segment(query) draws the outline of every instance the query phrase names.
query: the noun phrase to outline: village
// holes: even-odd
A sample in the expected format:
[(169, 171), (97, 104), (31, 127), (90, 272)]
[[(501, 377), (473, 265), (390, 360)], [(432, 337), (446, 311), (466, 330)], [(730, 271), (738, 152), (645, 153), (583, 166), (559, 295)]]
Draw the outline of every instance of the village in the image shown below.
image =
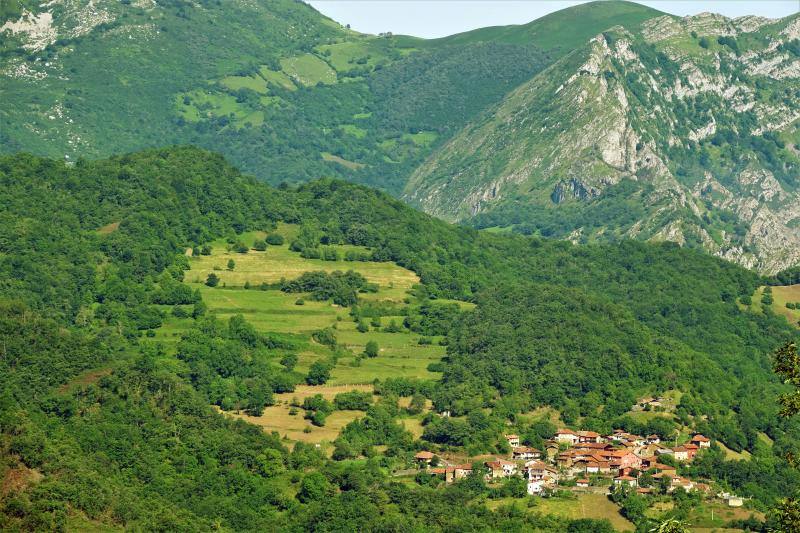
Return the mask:
[[(584, 430), (558, 429), (542, 450), (522, 445), (518, 434), (503, 435), (511, 450), (510, 455), (504, 458), (497, 457), (473, 464), (449, 464), (430, 451), (422, 450), (414, 456), (418, 467), (433, 476), (441, 476), (449, 484), (471, 475), (477, 466), (482, 466), (486, 482), (492, 483), (513, 477), (522, 477), (527, 483), (527, 493), (532, 496), (546, 496), (563, 489), (607, 494), (620, 487), (642, 494), (649, 494), (659, 490), (668, 494), (680, 488), (686, 492), (711, 493), (711, 487), (707, 484), (693, 481), (679, 475), (677, 465), (692, 462), (698, 454), (711, 447), (710, 439), (701, 434), (694, 434), (682, 445), (667, 446), (658, 435), (652, 434), (645, 437), (628, 433), (620, 429), (606, 435)], [(725, 493), (717, 495), (731, 507), (743, 506), (743, 498)]]

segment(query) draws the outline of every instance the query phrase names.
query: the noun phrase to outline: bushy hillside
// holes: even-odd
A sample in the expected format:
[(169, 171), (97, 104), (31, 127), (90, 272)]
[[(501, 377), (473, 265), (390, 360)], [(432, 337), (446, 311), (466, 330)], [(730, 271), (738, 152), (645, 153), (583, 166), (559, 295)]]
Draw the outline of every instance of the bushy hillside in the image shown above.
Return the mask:
[[(173, 148), (69, 165), (21, 154), (0, 160), (3, 211), (0, 250), (3, 307), (2, 438), (3, 475), (21, 481), (2, 501), (4, 527), (29, 529), (105, 523), (134, 528), (207, 529), (215, 520), (232, 529), (279, 527), (301, 530), (321, 521), (335, 529), (379, 528), (385, 519), (412, 525), (444, 512), (437, 528), (447, 530), (478, 515), (488, 529), (504, 528), (510, 516), (473, 509), (460, 518), (443, 516), (455, 500), (465, 506), (487, 490), (481, 483), (448, 490), (400, 489), (387, 480), (387, 464), (406, 465), (420, 445), (398, 422), (395, 392), (428, 396), (439, 408), (469, 415), (443, 434), (438, 421), (423, 435), (431, 442), (473, 435), (447, 444), (483, 453), (494, 450), (493, 440), (519, 413), (546, 404), (560, 409), (563, 417), (603, 431), (626, 422), (625, 411), (641, 395), (680, 389), (679, 419), (738, 449), (757, 449), (764, 434), (773, 440), (775, 453), (791, 449), (798, 428), (778, 421), (773, 401), (782, 388), (771, 374), (768, 352), (795, 332), (780, 316), (741, 311), (736, 300), (750, 295), (761, 281), (755, 274), (727, 262), (670, 244), (580, 245), (513, 235), (496, 235), (450, 225), (413, 210), (379, 192), (338, 181), (321, 181), (277, 191), (241, 175), (219, 157), (193, 148)], [(300, 226), (293, 247), (308, 255), (317, 247), (345, 244), (368, 248), (371, 261), (394, 261), (418, 273), (422, 284), (413, 292), (420, 302), (446, 297), (477, 302), (477, 310), (446, 319), (450, 333), (443, 382), (381, 381), (382, 399), (341, 432), (332, 462), (300, 443), (290, 453), (281, 440), (245, 424), (226, 421), (207, 406), (218, 401), (218, 384), (228, 383), (247, 408), (257, 411), (304, 379), (282, 362), (297, 348), (291, 337), (261, 334), (240, 317), (214, 318), (198, 292), (180, 283), (188, 266), (186, 248), (200, 249), (217, 236), (234, 236), (248, 230), (270, 231), (278, 221)], [(747, 486), (755, 476), (772, 476), (778, 462), (773, 458), (737, 466), (720, 460), (707, 468), (732, 475), (732, 486), (768, 504), (778, 495), (771, 484)], [(189, 308), (176, 353), (145, 340), (165, 322), (163, 302)], [(566, 522), (525, 514), (513, 519), (544, 530), (563, 531)], [(374, 446), (388, 446), (392, 453), (362, 462), (376, 453)], [(798, 480), (786, 474), (783, 484), (792, 487)]]
[[(368, 36), (347, 30), (298, 1), (220, 2), (68, 0), (53, 2), (12, 2), (5, 7), (0, 23), (3, 44), (0, 71), (5, 86), (1, 112), (0, 151), (24, 150), (55, 157), (99, 157), (141, 148), (188, 142), (221, 152), (240, 167), (272, 183), (305, 181), (327, 176), (374, 185), (399, 194), (410, 174), (434, 148), (464, 126), (469, 120), (581, 42), (607, 27), (612, 18), (634, 23), (659, 13), (634, 4), (621, 3), (581, 6), (530, 24), (519, 38), (463, 37), (430, 41), (402, 36)], [(553, 44), (567, 34), (571, 41)]]
[(777, 21), (748, 17), (732, 20), (709, 14), (681, 19), (665, 16), (647, 20), (639, 26), (614, 26), (514, 91), (499, 106), (485, 113), (423, 164), (405, 188), (406, 199), (428, 211), (452, 220), (473, 220), (478, 227), (511, 226), (520, 231), (585, 241), (627, 238), (667, 240), (698, 247), (761, 271), (776, 272), (797, 262), (798, 237), (794, 224), (800, 162), (797, 155), (799, 94), (797, 90), (798, 66), (798, 17), (790, 17)]

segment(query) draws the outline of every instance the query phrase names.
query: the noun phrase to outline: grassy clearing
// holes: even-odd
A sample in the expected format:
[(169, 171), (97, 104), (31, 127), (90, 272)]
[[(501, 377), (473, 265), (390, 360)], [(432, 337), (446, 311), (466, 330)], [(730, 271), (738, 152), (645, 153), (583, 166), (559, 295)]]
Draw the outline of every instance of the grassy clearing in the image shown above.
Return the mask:
[(686, 521), (692, 531), (721, 531), (721, 527), (731, 520), (746, 519), (752, 515), (759, 520), (764, 520), (764, 514), (760, 512), (744, 508), (732, 508), (727, 506), (724, 502), (717, 500), (703, 502), (692, 509)]
[(730, 460), (748, 460), (751, 458), (751, 454), (746, 449), (741, 452), (737, 452), (731, 449), (724, 445), (721, 441), (717, 441), (717, 445), (724, 451), (726, 458)]
[(314, 426), (307, 420), (303, 418), (304, 410), (298, 409), (296, 414), (290, 415), (290, 406), (282, 405), (266, 407), (262, 416), (256, 417), (238, 413), (225, 413), (226, 415), (243, 420), (260, 427), (269, 432), (275, 431), (282, 437), (292, 441), (296, 441), (315, 443), (330, 443), (334, 441), (342, 429), (348, 424), (359, 417), (363, 417), (364, 413), (360, 411), (335, 411), (326, 418), (325, 426), (321, 427)]
[[(529, 509), (530, 512), (555, 515), (571, 519), (581, 519), (585, 518), (598, 519), (608, 519), (617, 531), (635, 531), (634, 525), (620, 514), (620, 508), (605, 496), (601, 494), (581, 494), (575, 500), (558, 498), (536, 498), (534, 506)], [(488, 500), (487, 507), (495, 509), (507, 504), (522, 503), (520, 500), (512, 498), (504, 498), (496, 500)]]
[[(231, 414), (260, 426), (269, 431), (276, 431), (290, 440), (321, 443), (333, 441), (342, 427), (359, 416), (359, 413), (337, 411), (328, 418), (323, 428), (311, 427), (301, 414), (289, 415), (290, 401), (319, 393), (331, 400), (337, 393), (352, 390), (373, 390), (372, 383), (376, 378), (407, 377), (437, 380), (438, 374), (427, 370), (430, 364), (440, 361), (446, 350), (435, 337), (432, 344), (419, 345), (420, 335), (404, 329), (393, 334), (382, 330), (393, 320), (401, 326), (404, 316), (381, 317), (381, 327), (370, 326), (367, 332), (358, 331), (348, 308), (311, 300), (304, 294), (290, 294), (277, 290), (261, 290), (257, 288), (262, 282), (271, 283), (295, 278), (308, 271), (355, 270), (378, 286), (378, 292), (360, 295), (362, 299), (403, 303), (409, 296), (409, 290), (420, 281), (416, 274), (393, 263), (308, 260), (288, 248), (299, 227), (282, 223), (274, 232), (284, 236), (285, 244), (270, 247), (264, 252), (250, 251), (244, 254), (229, 251), (226, 240), (213, 241), (211, 255), (191, 258), (185, 282), (199, 290), (211, 313), (223, 320), (240, 313), (259, 331), (288, 336), (296, 345), (299, 358), (296, 370), (304, 374), (314, 361), (331, 358), (331, 350), (311, 340), (313, 331), (334, 326), (339, 344), (346, 352), (339, 357), (328, 384), (318, 387), (298, 386), (295, 392), (276, 396), (276, 405), (268, 407), (261, 417)], [(173, 354), (179, 337), (192, 323), (191, 319), (177, 319), (170, 317), (156, 333), (155, 340), (165, 345), (168, 354)], [(380, 351), (376, 358), (358, 357), (371, 339), (378, 343)], [(421, 435), (422, 429), (419, 417), (406, 417), (403, 422), (416, 436)], [(247, 245), (265, 237), (265, 232), (249, 232), (236, 238)], [(212, 289), (203, 282), (212, 271), (221, 278), (220, 284)], [(366, 251), (363, 247), (337, 246), (343, 254), (347, 250)], [(229, 258), (235, 261), (234, 270), (226, 270)], [(463, 309), (472, 309), (472, 305), (459, 302)], [(243, 289), (245, 282), (250, 282), (251, 289)], [(296, 304), (302, 297), (303, 305)]]
[(347, 134), (351, 135), (359, 139), (365, 138), (367, 134), (367, 130), (358, 127), (352, 124), (345, 124), (339, 127)]
[(113, 222), (103, 226), (97, 229), (96, 232), (101, 235), (107, 235), (114, 232), (119, 228), (120, 223), (119, 221)]
[(336, 71), (341, 72), (347, 72), (357, 67), (367, 66), (372, 68), (381, 61), (385, 61), (387, 58), (380, 46), (375, 45), (380, 43), (373, 40), (355, 40), (327, 45), (322, 45), (318, 47), (319, 51), (326, 55), (327, 59)]
[(222, 79), (221, 83), (228, 88), (235, 91), (243, 88), (247, 88), (259, 93), (264, 94), (268, 93), (267, 83), (265, 79), (261, 77), (241, 76), (229, 76)]
[[(337, 335), (339, 342), (356, 354), (363, 352), (367, 342), (374, 339), (380, 347), (380, 355), (375, 358), (362, 358), (359, 366), (352, 366), (355, 362), (355, 357), (343, 357), (332, 373), (331, 383), (356, 383), (369, 382), (376, 378), (383, 379), (400, 376), (424, 379), (436, 379), (439, 375), (426, 370), (429, 364), (440, 361), (445, 354), (445, 347), (434, 345), (418, 345), (419, 335), (407, 332), (389, 333), (374, 330), (364, 333), (358, 332), (353, 321), (343, 321), (337, 325)], [(388, 324), (388, 317), (384, 317), (383, 323)], [(401, 324), (402, 320), (399, 316), (396, 320)]]
[(366, 165), (362, 163), (353, 162), (327, 152), (321, 152), (322, 159), (328, 162), (333, 162), (345, 167), (351, 170), (357, 170), (365, 167)]
[[(322, 270), (328, 272), (354, 270), (365, 276), (368, 281), (378, 284), (383, 290), (390, 289), (393, 295), (403, 294), (415, 284), (419, 283), (419, 279), (414, 273), (392, 263), (376, 262), (324, 261), (320, 259), (304, 259), (298, 253), (290, 251), (287, 237), (287, 243), (281, 246), (269, 246), (266, 252), (250, 251), (246, 254), (226, 251), (224, 241), (212, 242), (213, 250), (212, 255), (191, 258), (191, 270), (186, 273), (185, 279), (192, 284), (202, 283), (212, 271), (220, 278), (220, 286), (233, 287), (243, 287), (248, 280), (251, 285), (277, 282), (283, 279), (295, 279), (305, 271)], [(343, 245), (338, 247), (343, 253), (349, 250), (364, 251), (363, 247)], [(226, 270), (228, 259), (233, 259), (236, 265), (233, 271)]]
[(326, 418), (325, 426), (321, 427), (314, 426), (307, 420), (303, 418), (304, 410), (299, 408), (293, 416), (290, 412), (292, 402), (302, 403), (305, 398), (319, 394), (331, 402), (337, 394), (356, 390), (364, 392), (372, 392), (373, 387), (369, 385), (341, 386), (307, 386), (303, 385), (297, 387), (294, 393), (279, 394), (275, 396), (276, 404), (266, 408), (261, 416), (255, 417), (236, 412), (229, 412), (225, 414), (262, 427), (266, 431), (275, 431), (288, 440), (315, 443), (330, 443), (337, 437), (342, 428), (354, 420), (365, 415), (360, 411), (335, 411)]
[(428, 131), (424, 131), (413, 134), (405, 134), (402, 138), (412, 141), (415, 145), (423, 147), (427, 147), (434, 143), (438, 137), (438, 135), (436, 132)]
[(307, 86), (313, 86), (319, 83), (328, 84), (334, 84), (337, 80), (336, 72), (324, 61), (316, 56), (311, 54), (304, 54), (302, 55), (289, 58), (281, 59), (281, 66), (283, 71), (286, 75), (297, 83)]
[(284, 72), (271, 70), (266, 67), (261, 67), (259, 70), (259, 74), (267, 83), (289, 90), (295, 90), (298, 88), (293, 81)]
[(786, 308), (786, 303), (796, 303), (800, 302), (800, 285), (790, 285), (788, 286), (776, 286), (772, 287), (773, 298), (774, 302), (772, 308), (775, 313), (786, 317), (790, 324), (797, 326), (800, 319), (800, 310)]

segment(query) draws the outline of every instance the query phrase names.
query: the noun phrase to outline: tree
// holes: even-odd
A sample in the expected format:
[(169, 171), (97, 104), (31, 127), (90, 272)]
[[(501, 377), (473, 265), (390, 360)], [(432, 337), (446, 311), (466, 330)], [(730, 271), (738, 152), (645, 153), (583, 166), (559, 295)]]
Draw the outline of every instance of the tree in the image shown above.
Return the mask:
[[(792, 417), (800, 413), (800, 358), (795, 342), (789, 342), (777, 350), (775, 354), (774, 370), (793, 390), (780, 396), (779, 401), (781, 407), (780, 416), (787, 418)], [(795, 532), (800, 531), (800, 499), (796, 493), (779, 501), (774, 513), (775, 518), (780, 526), (779, 531)], [(787, 460), (792, 467), (797, 465), (797, 459), (790, 452), (787, 456)]]
[(293, 370), (297, 363), (299, 358), (298, 358), (297, 354), (293, 353), (289, 353), (281, 358), (280, 363), (282, 365), (289, 371)]
[(317, 361), (312, 364), (306, 377), (306, 383), (309, 385), (321, 385), (326, 383), (330, 377), (331, 369), (329, 364), (321, 361)]
[(331, 485), (325, 476), (318, 472), (311, 472), (304, 477), (301, 483), (300, 489), (297, 494), (297, 498), (302, 502), (307, 503), (313, 501), (319, 501), (328, 496), (332, 495), (333, 491)]
[(368, 357), (373, 358), (378, 356), (379, 352), (379, 347), (377, 341), (371, 340), (367, 342), (365, 347), (364, 354)]
[(219, 283), (220, 279), (219, 278), (216, 274), (212, 272), (208, 276), (206, 281), (205, 284), (210, 287), (216, 287)]
[(227, 268), (229, 271), (233, 271), (235, 268), (235, 262), (233, 259), (229, 259), (227, 263)]
[(266, 243), (275, 246), (279, 246), (284, 244), (284, 238), (279, 234), (273, 233), (266, 236)]
[(679, 520), (672, 518), (674, 519), (669, 519), (661, 523), (656, 527), (650, 530), (651, 533), (690, 533), (690, 530), (687, 525), (683, 522)]
[(253, 245), (253, 249), (257, 251), (265, 251), (267, 248), (267, 243), (265, 240), (259, 239), (255, 239)]
[(415, 393), (412, 397), (407, 410), (408, 410), (409, 414), (415, 415), (420, 413), (424, 410), (426, 403), (426, 397), (419, 393)]

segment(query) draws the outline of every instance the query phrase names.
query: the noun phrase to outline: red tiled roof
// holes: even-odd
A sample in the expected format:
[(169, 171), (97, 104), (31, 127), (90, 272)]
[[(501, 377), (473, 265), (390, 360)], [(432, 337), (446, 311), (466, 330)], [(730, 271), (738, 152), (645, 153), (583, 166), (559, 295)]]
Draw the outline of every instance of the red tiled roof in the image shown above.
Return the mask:
[(692, 437), (691, 441), (694, 442), (694, 441), (701, 442), (710, 442), (710, 439), (706, 437), (701, 434), (697, 434)]
[(535, 448), (523, 446), (518, 446), (520, 447), (513, 447), (512, 450), (515, 453), (540, 453), (540, 450), (539, 450)]
[(414, 455), (415, 459), (423, 459), (425, 460), (434, 458), (434, 454), (428, 451), (421, 451)]

